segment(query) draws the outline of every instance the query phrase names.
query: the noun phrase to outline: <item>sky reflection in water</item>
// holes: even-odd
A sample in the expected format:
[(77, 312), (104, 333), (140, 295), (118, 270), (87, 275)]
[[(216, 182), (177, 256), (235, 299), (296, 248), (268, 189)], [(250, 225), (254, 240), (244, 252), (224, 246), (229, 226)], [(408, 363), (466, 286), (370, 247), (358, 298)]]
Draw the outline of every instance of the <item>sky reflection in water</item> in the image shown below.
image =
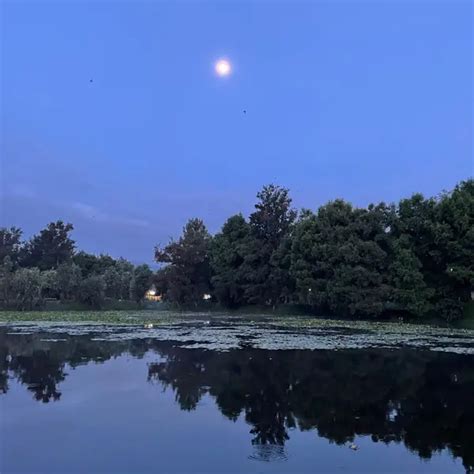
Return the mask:
[[(150, 339), (119, 341), (92, 341), (90, 336), (62, 336), (54, 340), (49, 333), (9, 334), (7, 328), (0, 328), (0, 390), (2, 454), (1, 472), (391, 472), (464, 472), (474, 465), (474, 356), (406, 349), (368, 349), (331, 351), (238, 349), (224, 352), (183, 348), (173, 342)], [(349, 448), (352, 441), (358, 446), (357, 452)]]

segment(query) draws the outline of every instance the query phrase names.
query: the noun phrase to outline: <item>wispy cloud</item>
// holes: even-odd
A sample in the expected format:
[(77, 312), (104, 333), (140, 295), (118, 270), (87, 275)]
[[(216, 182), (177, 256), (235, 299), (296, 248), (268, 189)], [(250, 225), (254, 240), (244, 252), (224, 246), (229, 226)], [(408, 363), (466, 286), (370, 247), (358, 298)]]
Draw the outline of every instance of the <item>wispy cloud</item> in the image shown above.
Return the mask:
[(82, 202), (74, 202), (70, 206), (84, 218), (101, 222), (112, 223), (134, 227), (149, 227), (150, 223), (146, 220), (123, 216), (116, 214), (112, 214), (104, 211), (95, 206), (90, 205)]

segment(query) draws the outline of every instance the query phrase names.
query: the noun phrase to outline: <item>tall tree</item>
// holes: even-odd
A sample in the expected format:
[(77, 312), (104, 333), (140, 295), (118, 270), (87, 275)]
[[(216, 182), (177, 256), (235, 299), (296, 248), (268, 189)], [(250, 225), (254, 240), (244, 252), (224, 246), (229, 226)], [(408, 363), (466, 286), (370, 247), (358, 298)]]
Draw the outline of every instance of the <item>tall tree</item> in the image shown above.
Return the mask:
[(220, 303), (226, 306), (234, 307), (244, 303), (244, 282), (243, 268), (248, 242), (250, 229), (249, 225), (241, 214), (238, 214), (229, 218), (224, 225), (220, 233), (213, 238), (211, 249), (211, 264), (213, 275), (211, 280), (215, 296)]
[(171, 241), (165, 248), (155, 247), (155, 260), (159, 263), (167, 264), (166, 271), (162, 275), (166, 276), (166, 290), (165, 299), (177, 304), (198, 304), (202, 299), (204, 294), (210, 292), (210, 274), (209, 253), (211, 238), (202, 220), (198, 219), (190, 219), (183, 230), (183, 234), (178, 241)]
[(37, 267), (41, 270), (56, 269), (60, 264), (71, 260), (73, 256), (75, 247), (75, 242), (70, 238), (69, 234), (73, 229), (73, 225), (62, 221), (51, 222), (46, 228), (42, 230), (29, 241), (25, 248), (25, 254), (22, 265), (26, 267)]
[(273, 305), (277, 304), (282, 296), (281, 270), (279, 266), (281, 259), (276, 254), (289, 236), (297, 215), (296, 211), (291, 206), (291, 200), (288, 189), (271, 184), (264, 187), (257, 195), (258, 201), (255, 207), (255, 212), (251, 214), (249, 219), (250, 227), (250, 235), (247, 243), (243, 268), (246, 280), (245, 297), (250, 303), (267, 304)]

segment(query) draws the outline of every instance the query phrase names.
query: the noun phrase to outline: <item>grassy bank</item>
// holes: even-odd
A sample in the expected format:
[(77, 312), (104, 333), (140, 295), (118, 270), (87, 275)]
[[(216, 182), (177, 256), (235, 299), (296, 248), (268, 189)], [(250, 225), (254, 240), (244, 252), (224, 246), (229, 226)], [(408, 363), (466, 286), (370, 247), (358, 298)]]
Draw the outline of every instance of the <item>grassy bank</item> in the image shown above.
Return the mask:
[(225, 311), (214, 308), (212, 310), (174, 311), (163, 309), (147, 309), (86, 311), (70, 310), (36, 311), (0, 311), (0, 323), (66, 323), (86, 323), (132, 325), (142, 325), (151, 323), (155, 326), (196, 322), (211, 322), (227, 323), (231, 325), (243, 322), (258, 322), (290, 328), (303, 328), (328, 327), (335, 324), (342, 327), (361, 326), (382, 327), (389, 325), (392, 329), (396, 327), (405, 330), (410, 327), (431, 326), (465, 329), (474, 329), (474, 317), (466, 318), (448, 326), (445, 322), (431, 319), (429, 323), (423, 321), (401, 322), (397, 320), (392, 321), (366, 320), (354, 320), (317, 317), (303, 313), (275, 311), (248, 311)]
[(51, 311), (0, 311), (0, 322), (8, 323), (25, 322), (31, 322), (86, 323), (125, 324), (141, 324), (149, 322), (162, 323), (168, 322), (178, 314), (167, 311), (139, 310), (102, 310), (98, 311), (60, 310), (55, 309)]

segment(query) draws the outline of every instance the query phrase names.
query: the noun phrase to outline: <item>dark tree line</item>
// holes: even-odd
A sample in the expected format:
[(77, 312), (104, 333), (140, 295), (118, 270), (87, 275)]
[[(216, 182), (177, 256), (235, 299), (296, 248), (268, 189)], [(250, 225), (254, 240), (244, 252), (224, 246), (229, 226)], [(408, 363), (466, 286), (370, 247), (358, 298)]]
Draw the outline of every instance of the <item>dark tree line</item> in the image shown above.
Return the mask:
[(462, 316), (465, 306), (471, 299), (474, 283), (474, 179), (458, 184), (453, 191), (434, 198), (425, 198), (420, 193), (394, 204), (381, 203), (360, 209), (341, 199), (326, 203), (317, 210), (294, 211), (288, 189), (273, 185), (265, 186), (258, 194), (254, 212), (246, 219), (240, 214), (230, 217), (216, 236), (211, 236), (202, 220), (193, 218), (187, 223), (180, 238), (163, 247), (155, 247), (155, 259), (163, 267), (154, 275), (146, 264), (136, 267), (126, 260), (103, 255), (95, 256), (78, 250), (70, 236), (73, 226), (60, 221), (51, 223), (28, 241), (22, 241), (22, 232), (19, 228), (0, 229), (0, 302), (2, 306), (29, 309), (40, 307), (46, 298), (77, 301), (92, 307), (101, 307), (105, 298), (141, 301), (153, 281), (164, 300), (181, 307), (197, 307), (206, 297), (230, 309), (250, 305), (274, 307), (281, 304), (300, 304), (319, 314), (361, 318), (378, 318), (388, 316), (404, 316), (422, 318), (434, 316), (452, 320)]
[(28, 241), (22, 241), (22, 231), (17, 228), (0, 228), (0, 305), (5, 308), (13, 308), (21, 310), (43, 308), (46, 298), (70, 302), (77, 302), (93, 308), (101, 308), (107, 298), (114, 300), (133, 300), (140, 303), (151, 284), (153, 273), (147, 265), (134, 266), (125, 259), (114, 259), (107, 255), (94, 255), (81, 251), (77, 252), (75, 243), (70, 236), (73, 225), (59, 221), (51, 223)]
[(274, 185), (265, 186), (258, 194), (254, 212), (246, 219), (240, 214), (230, 217), (216, 236), (212, 237), (200, 219), (190, 219), (179, 239), (155, 250), (156, 261), (166, 265), (157, 273), (157, 285), (166, 300), (179, 305), (198, 305), (206, 293), (223, 306), (232, 307), (255, 304), (273, 307), (283, 303), (303, 304), (319, 313), (349, 317), (376, 318), (391, 315), (415, 317), (440, 316), (448, 320), (459, 318), (470, 299), (474, 283), (474, 180), (470, 179), (457, 185), (453, 191), (434, 198), (425, 198), (420, 193), (391, 205), (383, 203), (360, 209), (341, 199), (324, 204), (317, 211), (303, 210), (298, 214), (292, 207), (288, 190)]

